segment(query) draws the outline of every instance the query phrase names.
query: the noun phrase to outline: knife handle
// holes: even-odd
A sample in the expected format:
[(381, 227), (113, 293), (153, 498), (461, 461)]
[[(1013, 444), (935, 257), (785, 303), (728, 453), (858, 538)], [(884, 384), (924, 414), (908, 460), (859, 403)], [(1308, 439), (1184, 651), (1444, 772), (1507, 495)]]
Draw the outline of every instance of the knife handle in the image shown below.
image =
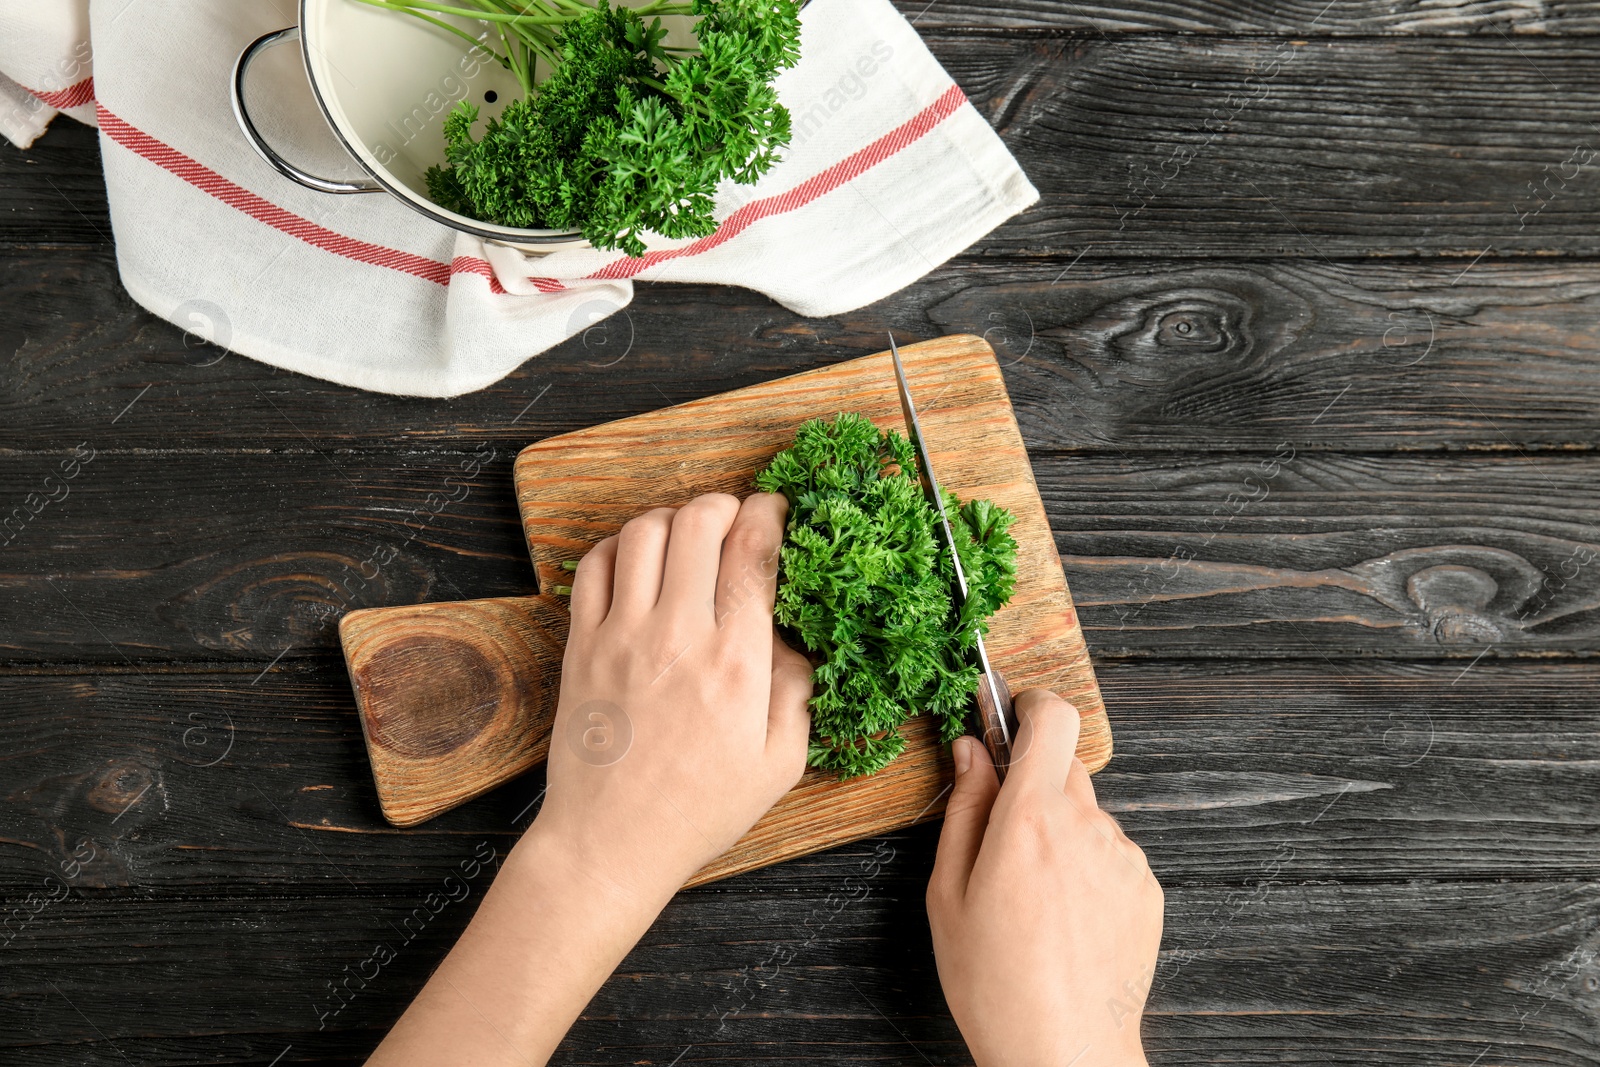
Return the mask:
[(997, 670), (990, 672), (999, 699), (998, 705), (988, 686), (980, 682), (977, 692), (977, 712), (979, 735), (991, 755), (999, 781), (1003, 783), (1012, 758), (1011, 746), (1004, 738), (1016, 738), (1017, 724), (1011, 692), (1003, 675)]

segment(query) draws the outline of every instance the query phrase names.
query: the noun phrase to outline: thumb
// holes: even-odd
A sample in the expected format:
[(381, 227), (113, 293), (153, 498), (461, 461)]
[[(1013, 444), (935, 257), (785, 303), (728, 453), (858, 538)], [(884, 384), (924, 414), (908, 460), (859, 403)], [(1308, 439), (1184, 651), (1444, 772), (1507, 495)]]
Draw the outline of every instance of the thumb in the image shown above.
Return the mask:
[(811, 662), (787, 645), (775, 631), (772, 636), (772, 669), (767, 728), (766, 752), (785, 788), (791, 788), (804, 772), (810, 731), (809, 701), (813, 691)]
[(952, 752), (956, 768), (955, 782), (946, 810), (930, 886), (930, 893), (957, 900), (964, 897), (968, 881), (979, 854), (993, 805), (999, 790), (998, 778), (991, 759), (982, 744), (975, 737), (963, 736), (953, 743)]

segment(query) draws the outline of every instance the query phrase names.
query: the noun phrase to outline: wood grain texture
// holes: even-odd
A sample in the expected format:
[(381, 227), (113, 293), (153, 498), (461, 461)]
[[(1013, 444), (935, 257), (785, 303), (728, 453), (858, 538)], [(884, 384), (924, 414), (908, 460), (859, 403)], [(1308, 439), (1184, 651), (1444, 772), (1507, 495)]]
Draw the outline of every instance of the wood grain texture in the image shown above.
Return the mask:
[[(1466, 1065), (1487, 1049), (1480, 1062), (1531, 1067), (1585, 1067), (1591, 1063), (1597, 1009), (1591, 985), (1600, 973), (1600, 884), (1432, 882), (1425, 886), (1290, 883), (1267, 870), (1243, 887), (1177, 887), (1166, 894), (1167, 926), (1143, 1032), (1152, 1064), (1261, 1064), (1265, 1058), (1349, 1067)], [(10, 1067), (57, 1067), (62, 1063), (267, 1063), (291, 1046), (281, 1063), (360, 1064), (463, 927), (487, 880), (482, 874), (387, 897), (317, 894), (294, 898), (122, 899), (75, 893), (41, 913), (6, 949), (7, 996), (0, 1000), (0, 1055)], [(805, 895), (710, 889), (679, 894), (597, 995), (550, 1060), (557, 1065), (796, 1063), (848, 1064), (971, 1063), (941, 999), (922, 907), (931, 834), (917, 840), (854, 846), (843, 871)], [(395, 957), (380, 967), (371, 962), (381, 944)], [(427, 903), (429, 893), (447, 901), (435, 913)], [(329, 989), (348, 980), (345, 1001)]]
[(60, 116), (49, 129), (28, 151), (15, 151), (8, 141), (0, 153), (0, 247), (17, 242), (49, 246), (95, 246), (109, 250), (113, 240), (98, 137), (96, 129)]
[[(1117, 758), (1095, 778), (1097, 795), (1145, 849), (1166, 885), (1241, 885), (1275, 862), (1289, 881), (1428, 882), (1450, 878), (1600, 880), (1600, 814), (1590, 800), (1600, 789), (1600, 664), (1592, 661), (1325, 662), (1308, 661), (1099, 660), (1096, 669), (1117, 729)], [(345, 892), (401, 893), (442, 880), (479, 839), (507, 850), (533, 814), (544, 777), (540, 769), (411, 830), (396, 830), (381, 815), (343, 665), (330, 656), (318, 663), (231, 672), (171, 667), (161, 673), (0, 675), (0, 894), (26, 894), (59, 869), (79, 841), (94, 841), (99, 859), (86, 867), (81, 885), (145, 896)], [(846, 849), (804, 857), (718, 884), (798, 897), (835, 885), (853, 863)]]
[(1591, 3), (1536, 2), (1507, 4), (1491, 0), (1474, 0), (1438, 5), (1399, 0), (1349, 0), (1329, 6), (1324, 0), (1307, 0), (1182, 3), (1165, 0), (1013, 0), (1001, 6), (972, 0), (896, 0), (897, 8), (922, 31), (1073, 33), (1087, 35), (1161, 32), (1194, 35), (1261, 33), (1299, 36), (1358, 35), (1432, 36), (1437, 35), (1592, 35), (1600, 31), (1600, 8)]
[(225, 462), (205, 453), (95, 454), (70, 481), (61, 482), (58, 456), (16, 457), (0, 468), (0, 498), (24, 507), (25, 521), (6, 546), (0, 593), (16, 610), (0, 614), (0, 629), (34, 620), (36, 639), (0, 636), (0, 658), (10, 662), (86, 657), (121, 667), (167, 657), (207, 660), (292, 658), (337, 647), (336, 621), (346, 610), (390, 604), (532, 593), (536, 590), (512, 500), (509, 453), (414, 454), (410, 458), (303, 452), (296, 457), (234, 455)]
[(478, 796), (545, 759), (559, 694), (560, 670), (569, 621), (565, 607), (549, 597), (524, 597), (406, 606), (350, 612), (340, 621), (339, 632), (380, 804), (387, 821), (397, 826), (412, 826)]
[[(1588, 653), (1600, 636), (1600, 516), (1591, 513), (1593, 475), (1589, 458), (1518, 455), (1426, 462), (1400, 457), (1296, 454), (1292, 441), (1272, 455), (1167, 463), (1127, 459), (1076, 458), (1040, 470), (1039, 481), (1064, 562), (1078, 589), (1085, 628), (1099, 654), (1210, 654), (1222, 632), (1254, 655), (1348, 656), (1379, 641), (1388, 655), (1436, 656), (1447, 651), (1465, 657)], [(1484, 489), (1495, 480), (1506, 508), (1485, 507)]]
[(1025, 438), (1035, 454), (1043, 447), (1129, 454), (1154, 450), (1275, 451), (1288, 441), (1299, 451), (1592, 451), (1600, 436), (1600, 272), (1585, 264), (1535, 266), (1485, 259), (1474, 265), (1306, 261), (1243, 265), (1116, 264), (1086, 260), (1067, 269), (964, 271), (959, 283), (929, 290), (927, 317), (940, 328), (980, 331), (997, 349)]
[[(1528, 263), (1487, 257), (1475, 264), (1324, 260), (1181, 264), (1085, 259), (1049, 263), (957, 261), (875, 305), (828, 319), (804, 319), (750, 291), (714, 286), (644, 285), (623, 312), (529, 362), (499, 384), (444, 404), (371, 394), (287, 374), (198, 342), (140, 309), (122, 293), (109, 252), (53, 252), (0, 257), (8, 314), (0, 317), (0, 351), (12, 350), (0, 403), (0, 448), (37, 452), (89, 444), (99, 449), (322, 451), (341, 465), (343, 450), (399, 452), (395, 467), (407, 468), (410, 454), (491, 448), (508, 457), (530, 441), (873, 353), (891, 328), (900, 336), (978, 333), (994, 347), (1029, 451), (1271, 451), (1290, 434), (1304, 451), (1591, 450), (1600, 437), (1600, 266), (1590, 263)], [(55, 302), (70, 287), (82, 316), (61, 315)]]
[[(1586, 654), (1593, 648), (1597, 565), (1588, 556), (1600, 543), (1600, 458), (1589, 452), (1418, 454), (1300, 453), (1297, 433), (1279, 450), (1213, 456), (1198, 452), (1034, 452), (1029, 458), (1095, 655), (1410, 657)], [(4, 550), (0, 597), (15, 610), (0, 612), (0, 663), (100, 663), (119, 670), (172, 659), (264, 667), (280, 655), (286, 663), (334, 650), (338, 615), (352, 608), (530, 594), (537, 588), (514, 507), (507, 452), (467, 479), (471, 453), (364, 454), (304, 451), (286, 454), (102, 454), (81, 470), (66, 499), (47, 505)], [(59, 467), (60, 455), (15, 455), (0, 467), (0, 500), (25, 501)], [(1479, 571), (1424, 591), (1405, 585), (1411, 575), (1433, 566)], [(1357, 421), (1336, 403), (1323, 420)]]
[(1043, 196), (1040, 203), (996, 231), (978, 247), (983, 254), (1091, 254), (1184, 258), (1225, 256), (1318, 258), (1374, 254), (1458, 257), (1461, 268), (1481, 253), (1593, 255), (1597, 134), (1590, 120), (1600, 97), (1591, 46), (1580, 39), (1525, 39), (1512, 49), (1498, 36), (1433, 41), (1386, 38), (1220, 38), (1197, 48), (1190, 38), (1171, 36), (1020, 41), (985, 37), (931, 42), (952, 75), (1004, 139)]

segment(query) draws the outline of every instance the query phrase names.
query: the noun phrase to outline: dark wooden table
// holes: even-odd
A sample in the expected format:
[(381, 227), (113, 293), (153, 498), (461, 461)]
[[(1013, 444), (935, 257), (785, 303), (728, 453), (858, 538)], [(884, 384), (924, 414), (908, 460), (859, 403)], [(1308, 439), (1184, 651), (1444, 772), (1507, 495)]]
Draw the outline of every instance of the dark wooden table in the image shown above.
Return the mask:
[[(1043, 203), (909, 289), (849, 316), (807, 321), (741, 289), (649, 284), (611, 325), (544, 354), (492, 389), (447, 403), (365, 395), (221, 354), (138, 309), (118, 285), (94, 132), (63, 120), (29, 153), (0, 147), (0, 514), (40, 493), (57, 498), (4, 535), (0, 584), (0, 1061), (8, 1065), (360, 1062), (465, 923), (489, 878), (450, 880), (466, 859), (508, 849), (539, 782), (521, 782), (413, 831), (380, 820), (334, 632), (348, 608), (531, 591), (509, 480), (512, 454), (540, 437), (878, 350), (884, 340), (976, 331), (998, 348), (1112, 714), (1118, 754), (1097, 785), (1167, 885), (1167, 925), (1145, 1033), (1153, 1063), (1579, 1064), (1600, 1059), (1600, 292), (1600, 5), (1334, 0), (1230, 3), (912, 0), (904, 10), (1042, 189)], [(605, 987), (557, 1054), (559, 1063), (967, 1063), (936, 981), (921, 899), (938, 827), (928, 826), (682, 894)], [(433, 511), (425, 503), (469, 453), (495, 450), (465, 498)], [(400, 554), (363, 585), (363, 560), (392, 545)]]

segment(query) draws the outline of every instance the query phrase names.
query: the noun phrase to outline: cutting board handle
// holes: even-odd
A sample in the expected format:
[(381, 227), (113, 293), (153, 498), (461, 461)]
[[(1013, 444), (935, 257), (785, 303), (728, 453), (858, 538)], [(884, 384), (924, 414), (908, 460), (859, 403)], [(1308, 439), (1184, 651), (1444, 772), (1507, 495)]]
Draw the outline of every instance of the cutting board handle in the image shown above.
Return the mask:
[(512, 779), (546, 758), (556, 708), (569, 618), (565, 602), (554, 597), (535, 596), (365, 609), (348, 613), (338, 627), (383, 814), (395, 826), (413, 826)]

